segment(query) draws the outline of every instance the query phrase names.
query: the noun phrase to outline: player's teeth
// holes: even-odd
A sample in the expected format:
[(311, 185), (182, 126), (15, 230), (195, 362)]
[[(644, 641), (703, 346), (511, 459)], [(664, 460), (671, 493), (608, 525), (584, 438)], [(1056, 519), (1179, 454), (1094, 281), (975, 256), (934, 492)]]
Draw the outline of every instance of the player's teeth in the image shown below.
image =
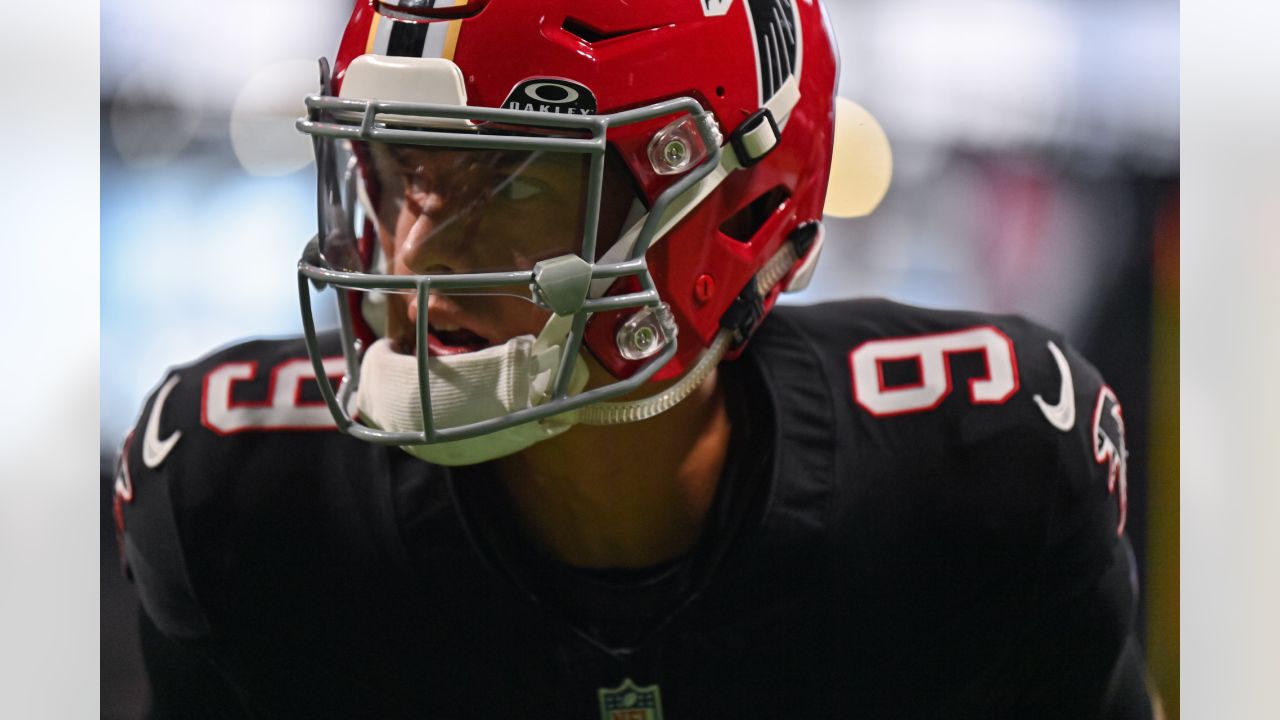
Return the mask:
[(445, 332), (455, 332), (460, 330), (460, 326), (455, 325), (443, 324), (432, 324), (432, 328), (438, 331)]

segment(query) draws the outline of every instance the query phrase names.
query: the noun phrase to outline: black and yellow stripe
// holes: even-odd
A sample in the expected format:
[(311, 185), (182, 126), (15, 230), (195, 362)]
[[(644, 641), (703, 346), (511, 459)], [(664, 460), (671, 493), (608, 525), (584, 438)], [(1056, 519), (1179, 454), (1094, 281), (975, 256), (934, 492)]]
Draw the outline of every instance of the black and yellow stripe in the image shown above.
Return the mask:
[[(374, 15), (366, 45), (365, 53), (401, 57), (441, 57), (452, 60), (462, 20), (415, 21), (398, 19), (388, 14), (380, 12)], [(456, 7), (467, 4), (459, 0), (392, 0), (382, 3), (387, 6), (412, 8)]]

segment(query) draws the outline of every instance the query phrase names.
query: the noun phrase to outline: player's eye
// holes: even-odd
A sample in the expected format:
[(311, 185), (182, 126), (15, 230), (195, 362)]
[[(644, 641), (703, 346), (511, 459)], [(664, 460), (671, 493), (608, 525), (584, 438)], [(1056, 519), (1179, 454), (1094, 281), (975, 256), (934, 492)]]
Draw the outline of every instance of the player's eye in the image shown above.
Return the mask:
[(534, 179), (521, 176), (516, 176), (510, 178), (496, 189), (495, 196), (514, 202), (521, 202), (533, 199), (547, 192), (549, 188), (542, 182)]

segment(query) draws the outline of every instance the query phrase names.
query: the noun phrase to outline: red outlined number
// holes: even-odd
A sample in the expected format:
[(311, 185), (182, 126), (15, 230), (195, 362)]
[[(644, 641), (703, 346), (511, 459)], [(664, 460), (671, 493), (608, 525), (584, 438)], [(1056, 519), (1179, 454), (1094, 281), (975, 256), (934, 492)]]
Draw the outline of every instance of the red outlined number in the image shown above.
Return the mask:
[[(1008, 336), (993, 326), (978, 326), (953, 332), (866, 341), (850, 352), (849, 359), (855, 402), (874, 416), (883, 417), (928, 411), (937, 408), (952, 391), (950, 355), (955, 353), (982, 352), (988, 372), (983, 376), (969, 381), (969, 399), (974, 404), (1003, 404), (1019, 390), (1019, 377), (1013, 343)], [(885, 362), (915, 360), (919, 366), (919, 382), (911, 385), (887, 387), (882, 373)]]
[[(281, 363), (272, 368), (267, 398), (259, 402), (233, 401), (232, 390), (234, 383), (252, 381), (258, 373), (257, 362), (228, 362), (215, 367), (204, 377), (202, 402), (202, 424), (213, 432), (223, 435), (255, 430), (327, 430), (337, 427), (324, 402), (301, 402), (302, 383), (317, 379), (309, 358), (294, 358)], [(342, 356), (322, 359), (326, 375), (337, 380), (346, 372)]]

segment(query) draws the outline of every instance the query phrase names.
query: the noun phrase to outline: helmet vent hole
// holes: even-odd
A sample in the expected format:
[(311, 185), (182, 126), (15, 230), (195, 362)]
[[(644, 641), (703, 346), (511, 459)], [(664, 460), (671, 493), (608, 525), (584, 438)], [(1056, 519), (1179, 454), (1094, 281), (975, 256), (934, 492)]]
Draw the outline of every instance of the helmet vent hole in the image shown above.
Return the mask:
[(725, 95), (725, 90), (724, 86), (717, 86), (715, 90), (716, 95), (722, 99)]
[(723, 222), (720, 228), (720, 232), (736, 241), (746, 243), (751, 241), (766, 222), (790, 197), (790, 191), (784, 186), (780, 185), (766, 191)]
[(566, 17), (562, 25), (563, 30), (588, 44), (593, 44), (623, 37), (652, 29), (655, 26), (648, 26), (639, 28), (610, 31), (595, 28), (576, 18)]

